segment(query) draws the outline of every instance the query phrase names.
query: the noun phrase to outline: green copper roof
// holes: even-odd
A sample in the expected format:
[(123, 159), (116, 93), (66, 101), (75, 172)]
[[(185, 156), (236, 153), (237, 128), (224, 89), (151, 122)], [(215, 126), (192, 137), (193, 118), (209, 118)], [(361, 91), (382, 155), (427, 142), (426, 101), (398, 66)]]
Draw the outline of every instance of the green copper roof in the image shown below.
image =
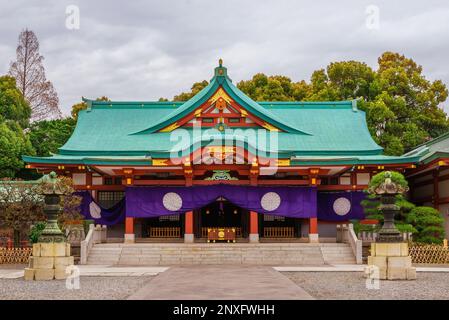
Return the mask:
[(415, 156), (419, 156), (419, 161), (425, 164), (430, 162), (433, 160), (444, 157), (449, 158), (449, 132), (448, 132), (436, 138), (420, 145), (411, 151), (403, 155), (405, 157)]
[(281, 130), (277, 135), (278, 148), (268, 157), (296, 157), (300, 163), (321, 161), (327, 164), (347, 161), (348, 164), (369, 161), (377, 163), (392, 163), (413, 162), (417, 159), (415, 155), (408, 157), (392, 157), (382, 156), (382, 148), (374, 142), (367, 128), (365, 113), (357, 108), (356, 101), (324, 102), (255, 102), (238, 89), (227, 75), (227, 70), (221, 65), (215, 69), (215, 73), (209, 85), (187, 102), (117, 102), (85, 100), (88, 105), (87, 110), (80, 111), (76, 127), (70, 139), (59, 150), (58, 155), (43, 158), (31, 157), (23, 157), (24, 161), (34, 163), (78, 163), (93, 164), (97, 163), (134, 164), (150, 163), (152, 158), (168, 158), (171, 150), (193, 150), (204, 145), (211, 145), (210, 136), (242, 145), (250, 151), (261, 150), (273, 151), (273, 145), (261, 143), (259, 139), (248, 139), (239, 132), (214, 132), (208, 136), (210, 129), (200, 128), (201, 136), (197, 137), (192, 129), (181, 129), (191, 138), (189, 144), (179, 144), (176, 139), (171, 139), (173, 132), (159, 132), (195, 110), (212, 96), (220, 86), (237, 103), (262, 120)]

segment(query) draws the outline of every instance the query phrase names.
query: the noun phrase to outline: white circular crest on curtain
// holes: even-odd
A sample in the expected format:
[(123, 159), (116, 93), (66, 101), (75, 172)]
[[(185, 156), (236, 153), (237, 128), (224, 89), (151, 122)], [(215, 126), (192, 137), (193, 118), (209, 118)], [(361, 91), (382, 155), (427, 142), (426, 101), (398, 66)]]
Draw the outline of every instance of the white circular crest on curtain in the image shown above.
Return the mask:
[(91, 203), (89, 205), (89, 212), (92, 218), (96, 219), (100, 219), (101, 217), (101, 209), (95, 202), (91, 201)]
[(263, 209), (269, 211), (273, 211), (277, 209), (280, 205), (281, 203), (281, 199), (279, 195), (277, 193), (273, 192), (267, 192), (262, 196), (261, 201), (261, 205)]
[(333, 204), (333, 209), (336, 214), (340, 216), (343, 216), (349, 213), (351, 209), (351, 203), (348, 199), (344, 197), (340, 197), (335, 200)]
[(182, 206), (182, 200), (181, 196), (174, 192), (167, 192), (163, 197), (162, 201), (165, 208), (170, 211), (178, 211)]

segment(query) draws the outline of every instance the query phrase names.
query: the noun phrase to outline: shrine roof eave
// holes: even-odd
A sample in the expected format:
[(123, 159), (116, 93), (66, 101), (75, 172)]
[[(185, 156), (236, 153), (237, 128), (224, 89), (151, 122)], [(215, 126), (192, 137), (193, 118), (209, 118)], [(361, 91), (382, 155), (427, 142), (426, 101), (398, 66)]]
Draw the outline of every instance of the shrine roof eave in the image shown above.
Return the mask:
[[(411, 164), (415, 164), (419, 162), (419, 157), (386, 156), (380, 155), (356, 156), (295, 156), (289, 157), (290, 161), (290, 166), (299, 166), (314, 165), (318, 166), (335, 165), (385, 165), (396, 164), (400, 165)], [(137, 165), (152, 165), (152, 159), (160, 157), (136, 156), (127, 157), (123, 156), (76, 156), (54, 155), (50, 157), (40, 157), (22, 156), (23, 161), (30, 164), (44, 164), (55, 165), (62, 164), (85, 165), (120, 165), (124, 166)]]

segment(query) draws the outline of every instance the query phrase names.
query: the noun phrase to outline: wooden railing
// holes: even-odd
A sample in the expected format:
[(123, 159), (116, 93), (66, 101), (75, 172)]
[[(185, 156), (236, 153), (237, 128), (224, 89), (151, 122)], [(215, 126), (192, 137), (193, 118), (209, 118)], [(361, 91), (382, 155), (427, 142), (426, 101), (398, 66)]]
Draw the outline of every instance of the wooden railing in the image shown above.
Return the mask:
[(294, 227), (264, 227), (263, 230), (263, 236), (266, 238), (294, 238), (295, 236)]
[(149, 237), (158, 238), (178, 238), (181, 236), (181, 232), (180, 227), (150, 227), (149, 230)]
[(446, 242), (442, 245), (434, 244), (411, 244), (409, 248), (409, 253), (412, 259), (413, 263), (440, 264), (445, 264), (449, 263), (449, 250)]
[(32, 253), (32, 248), (30, 247), (18, 248), (12, 248), (0, 247), (0, 264), (19, 264), (28, 263), (29, 257), (30, 257)]
[[(224, 229), (234, 228), (236, 231), (236, 236), (237, 238), (242, 237), (242, 232), (241, 227), (213, 227), (216, 228), (226, 228)], [(201, 230), (201, 237), (206, 238), (208, 237), (208, 229), (210, 229), (210, 227), (202, 227)]]

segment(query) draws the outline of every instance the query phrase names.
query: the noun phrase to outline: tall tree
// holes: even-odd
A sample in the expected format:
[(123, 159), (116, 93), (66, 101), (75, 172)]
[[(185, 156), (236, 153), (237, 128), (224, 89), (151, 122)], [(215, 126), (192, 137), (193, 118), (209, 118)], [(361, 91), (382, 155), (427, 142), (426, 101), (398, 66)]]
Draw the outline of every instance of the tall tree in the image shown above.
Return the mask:
[[(191, 91), (189, 92), (182, 92), (181, 94), (174, 96), (173, 101), (186, 101), (193, 97), (195, 95), (205, 87), (208, 85), (208, 81), (204, 80), (203, 81), (194, 83), (191, 88)], [(163, 99), (164, 98), (159, 99), (162, 101)]]
[(16, 79), (18, 88), (31, 106), (32, 114), (32, 121), (53, 118), (57, 118), (61, 116), (61, 112), (58, 107), (59, 101), (57, 94), (51, 82), (46, 79), (45, 70), (43, 64), (44, 57), (39, 52), (39, 43), (37, 38), (33, 31), (26, 29), (20, 33), (19, 37), (18, 46), (16, 50), (16, 61), (11, 63), (9, 73)]
[(22, 155), (34, 155), (34, 150), (28, 138), (24, 135), (23, 130), (16, 121), (0, 121), (0, 177), (15, 177), (20, 170), (24, 167), (24, 163), (21, 158)]
[(53, 153), (57, 153), (58, 149), (69, 139), (75, 127), (76, 120), (70, 117), (62, 119), (46, 120), (32, 123), (28, 132), (28, 136), (32, 145), (33, 145), (37, 156), (43, 156), (41, 157), (49, 156)]
[(5, 120), (17, 121), (22, 128), (26, 128), (29, 124), (29, 120), (31, 115), (31, 110), (28, 103), (26, 102), (21, 93), (16, 86), (16, 82), (14, 78), (10, 76), (0, 76), (0, 118), (3, 118)]
[(0, 184), (0, 226), (12, 229), (14, 232), (14, 243), (17, 247), (21, 238), (21, 234), (28, 232), (31, 225), (32, 224), (37, 221), (41, 221), (45, 219), (43, 212), (43, 197), (38, 195), (36, 191), (37, 185), (29, 183), (25, 181), (14, 181), (10, 179), (1, 179)]

